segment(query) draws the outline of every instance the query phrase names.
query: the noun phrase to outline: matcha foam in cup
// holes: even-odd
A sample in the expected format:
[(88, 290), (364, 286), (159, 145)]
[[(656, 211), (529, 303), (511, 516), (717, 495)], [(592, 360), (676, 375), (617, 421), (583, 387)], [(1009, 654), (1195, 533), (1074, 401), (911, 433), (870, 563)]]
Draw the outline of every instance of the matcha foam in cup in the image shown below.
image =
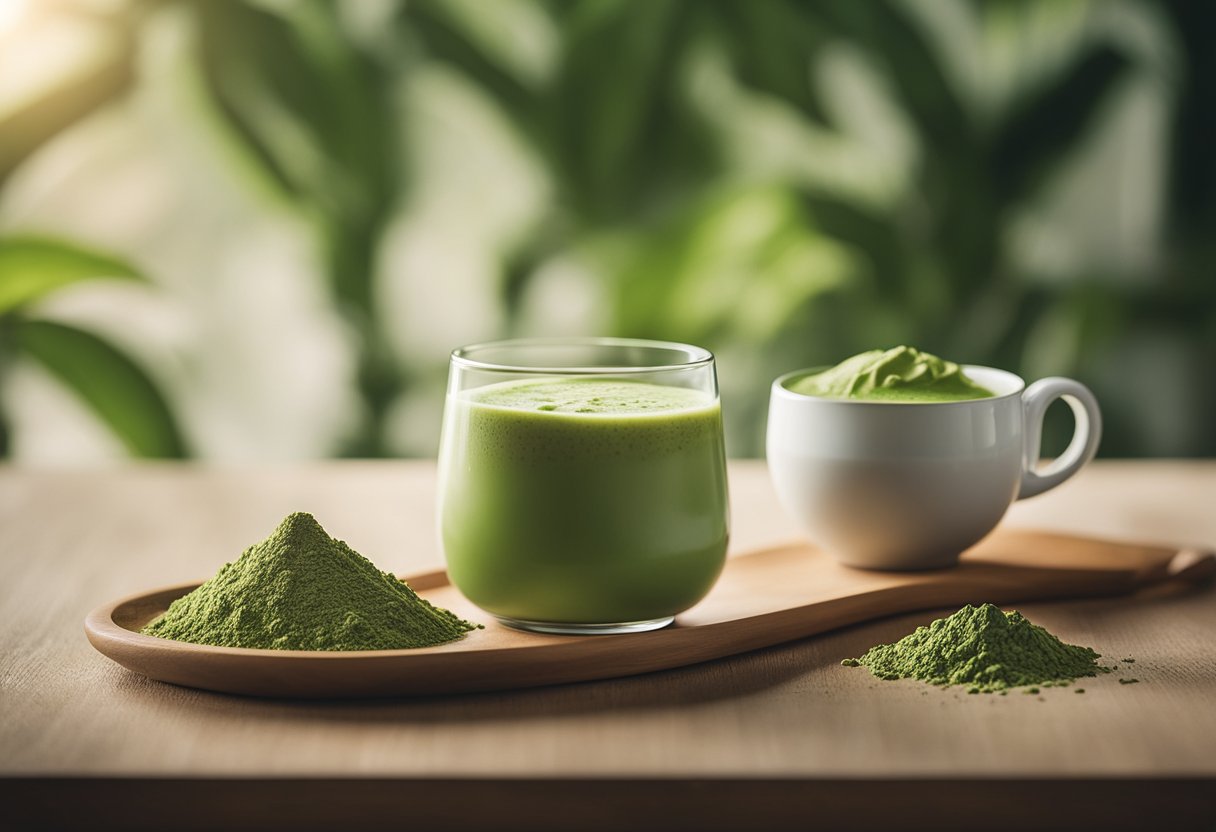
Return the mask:
[(831, 368), (795, 380), (788, 386), (791, 391), (805, 395), (827, 398), (897, 402), (924, 403), (958, 401), (993, 397), (993, 392), (970, 380), (958, 364), (908, 346), (899, 346), (888, 350), (871, 350), (854, 356)]

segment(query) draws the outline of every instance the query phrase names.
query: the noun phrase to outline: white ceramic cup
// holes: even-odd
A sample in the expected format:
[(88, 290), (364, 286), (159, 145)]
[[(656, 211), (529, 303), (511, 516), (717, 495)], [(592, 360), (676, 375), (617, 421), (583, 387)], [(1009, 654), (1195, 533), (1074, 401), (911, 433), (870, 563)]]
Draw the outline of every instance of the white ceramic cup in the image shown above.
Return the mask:
[[(966, 375), (996, 394), (988, 398), (938, 403), (891, 403), (815, 397), (792, 392), (786, 384), (815, 370), (788, 373), (773, 382), (767, 432), (767, 460), (776, 491), (785, 510), (802, 526), (812, 542), (850, 566), (875, 569), (915, 570), (947, 567), (995, 527), (1013, 501), (1042, 493), (1062, 483), (1093, 458), (1100, 440), (1101, 418), (1096, 398), (1083, 384), (1066, 378), (1045, 378), (1027, 387), (1017, 375), (991, 367), (965, 366)], [(1038, 470), (1043, 414), (1056, 398), (1063, 398), (1075, 414), (1075, 430), (1067, 450), (1043, 469)]]

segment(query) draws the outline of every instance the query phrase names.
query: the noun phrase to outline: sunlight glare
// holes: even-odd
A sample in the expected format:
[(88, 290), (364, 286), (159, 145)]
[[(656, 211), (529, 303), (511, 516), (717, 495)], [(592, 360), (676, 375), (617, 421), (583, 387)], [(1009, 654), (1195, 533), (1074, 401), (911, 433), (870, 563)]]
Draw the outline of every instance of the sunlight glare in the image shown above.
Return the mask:
[(29, 5), (29, 0), (0, 0), (0, 38), (15, 30), (20, 24), (22, 19), (27, 13)]

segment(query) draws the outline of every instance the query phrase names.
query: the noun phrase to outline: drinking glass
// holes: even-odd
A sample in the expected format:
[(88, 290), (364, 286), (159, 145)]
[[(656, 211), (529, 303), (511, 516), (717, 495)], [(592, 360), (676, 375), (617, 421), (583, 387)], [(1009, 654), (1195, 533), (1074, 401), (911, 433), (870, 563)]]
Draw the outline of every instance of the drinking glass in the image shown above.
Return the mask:
[(721, 414), (713, 354), (702, 348), (676, 343), (616, 338), (512, 340), (468, 346), (452, 352), (440, 455), (439, 526), (450, 579), (472, 602), (512, 627), (552, 633), (621, 633), (658, 629), (705, 596), (722, 571), (728, 539), (728, 499)]

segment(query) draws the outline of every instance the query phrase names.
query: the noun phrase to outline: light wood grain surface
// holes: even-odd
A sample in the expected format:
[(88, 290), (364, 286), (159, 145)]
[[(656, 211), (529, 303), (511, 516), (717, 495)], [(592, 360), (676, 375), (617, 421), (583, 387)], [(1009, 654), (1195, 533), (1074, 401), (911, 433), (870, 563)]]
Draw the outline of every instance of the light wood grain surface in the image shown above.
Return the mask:
[[(843, 778), (896, 781), (907, 778), (1155, 778), (1211, 782), (1216, 776), (1216, 590), (1150, 594), (1144, 597), (1020, 605), (1026, 614), (1068, 641), (1089, 645), (1112, 658), (1136, 657), (1125, 672), (1084, 683), (1085, 694), (1054, 688), (1041, 695), (973, 696), (907, 682), (883, 682), (838, 662), (930, 621), (936, 613), (905, 615), (726, 660), (639, 677), (534, 690), (408, 701), (317, 703), (247, 699), (168, 686), (128, 673), (95, 652), (85, 640), (80, 622), (99, 603), (149, 588), (202, 579), (269, 532), (288, 511), (305, 510), (384, 568), (406, 574), (442, 565), (433, 522), (435, 469), (432, 463), (331, 463), (279, 469), (203, 468), (164, 464), (94, 472), (0, 469), (0, 775), (52, 783), (57, 778), (357, 778), (380, 779), (712, 778), (810, 782)], [(1216, 546), (1216, 463), (1212, 462), (1097, 463), (1056, 491), (1014, 506), (1006, 523), (1143, 541)], [(737, 462), (731, 468), (735, 552), (797, 536), (777, 506), (762, 463)], [(1141, 683), (1120, 686), (1119, 674)]]

